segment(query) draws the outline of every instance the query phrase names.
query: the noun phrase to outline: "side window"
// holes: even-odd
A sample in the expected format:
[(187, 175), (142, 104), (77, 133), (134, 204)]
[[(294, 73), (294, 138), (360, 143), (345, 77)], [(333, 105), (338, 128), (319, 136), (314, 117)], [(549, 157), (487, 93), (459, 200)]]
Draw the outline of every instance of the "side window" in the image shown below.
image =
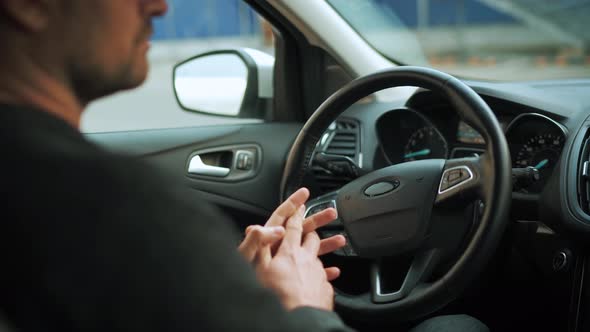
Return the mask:
[[(234, 105), (240, 105), (241, 99), (252, 101), (250, 97), (244, 97), (240, 94), (253, 94), (249, 86), (238, 89), (219, 89), (215, 91), (215, 86), (223, 86), (225, 81), (219, 81), (220, 77), (227, 75), (228, 68), (238, 67), (224, 60), (229, 57), (217, 56), (194, 62), (185, 62), (186, 66), (176, 71), (176, 77), (197, 72), (199, 82), (187, 85), (183, 76), (176, 80), (176, 96), (173, 87), (173, 71), (177, 64), (204, 53), (215, 53), (220, 50), (229, 50), (236, 54), (251, 54), (255, 58), (265, 60), (271, 73), (266, 74), (259, 83), (267, 89), (264, 93), (266, 107), (270, 107), (272, 97), (272, 64), (274, 64), (274, 40), (271, 26), (242, 0), (168, 0), (169, 10), (165, 16), (154, 20), (154, 33), (148, 57), (150, 68), (148, 77), (142, 86), (136, 89), (119, 93), (93, 102), (83, 114), (81, 127), (83, 132), (89, 133), (200, 126), (262, 121), (263, 116), (255, 112), (217, 109)], [(186, 109), (194, 109), (192, 101), (183, 103), (184, 110), (176, 100), (183, 101), (183, 91), (187, 91), (187, 86), (201, 97), (208, 99), (203, 101), (210, 109), (197, 109), (201, 112), (193, 112)], [(244, 86), (252, 80), (241, 79)], [(178, 81), (184, 85), (184, 90), (178, 88)], [(256, 87), (256, 98), (259, 93)], [(202, 68), (207, 68), (204, 74)], [(258, 76), (255, 82), (261, 80)]]

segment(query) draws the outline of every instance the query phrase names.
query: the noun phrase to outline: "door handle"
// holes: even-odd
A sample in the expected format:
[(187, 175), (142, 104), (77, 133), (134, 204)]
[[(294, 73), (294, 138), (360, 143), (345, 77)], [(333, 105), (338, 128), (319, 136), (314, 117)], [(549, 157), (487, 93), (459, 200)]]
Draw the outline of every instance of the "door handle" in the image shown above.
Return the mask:
[(209, 176), (216, 177), (223, 177), (227, 176), (230, 172), (230, 168), (207, 165), (204, 163), (199, 155), (196, 155), (191, 158), (188, 169), (188, 172), (193, 174)]

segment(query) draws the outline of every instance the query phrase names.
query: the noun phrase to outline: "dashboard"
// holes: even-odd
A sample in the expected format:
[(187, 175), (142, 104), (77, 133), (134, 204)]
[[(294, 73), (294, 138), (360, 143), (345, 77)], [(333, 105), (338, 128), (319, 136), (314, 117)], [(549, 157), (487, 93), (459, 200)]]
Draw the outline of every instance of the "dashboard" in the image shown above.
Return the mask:
[[(392, 165), (419, 159), (447, 159), (469, 157), (482, 154), (485, 150), (485, 140), (469, 123), (459, 117), (458, 113), (445, 97), (428, 90), (417, 89), (410, 97), (391, 102), (362, 101), (352, 106), (339, 117), (337, 122), (342, 122), (345, 131), (341, 135), (349, 135), (357, 129), (358, 146), (348, 151), (346, 158), (353, 159), (361, 171), (359, 175)], [(574, 82), (565, 90), (562, 83), (554, 85), (550, 82), (542, 83), (506, 83), (466, 82), (484, 99), (495, 115), (505, 134), (510, 150), (513, 168), (536, 168), (540, 178), (532, 184), (514, 189), (513, 202), (520, 200), (526, 204), (533, 202), (538, 203), (540, 197), (559, 164), (565, 147), (571, 135), (572, 128), (580, 125), (573, 120), (588, 113), (583, 105), (590, 105), (590, 96), (579, 92), (590, 90), (590, 81)], [(321, 189), (315, 190), (318, 195), (337, 189), (355, 176), (338, 176), (313, 164), (313, 174), (307, 178), (316, 179), (305, 185)], [(325, 135), (317, 149), (330, 153), (341, 150), (347, 144), (335, 129), (330, 135)], [(528, 205), (526, 211), (537, 211)]]
[[(438, 158), (445, 159), (477, 156), (485, 151), (485, 140), (478, 132), (452, 112), (439, 105), (430, 111), (410, 108), (403, 108), (392, 110), (383, 114), (377, 121), (377, 133), (382, 151), (387, 162), (391, 165), (416, 160)], [(515, 116), (511, 114), (497, 113), (497, 118), (507, 138), (514, 168), (534, 167), (540, 173), (540, 180), (525, 188), (517, 189), (523, 193), (537, 193), (541, 192), (546, 181), (552, 173), (559, 159), (564, 145), (567, 133), (564, 127), (553, 119), (538, 113), (522, 113)]]
[[(504, 131), (510, 152), (513, 169), (529, 169), (522, 172), (514, 170), (515, 174), (530, 173), (531, 168), (535, 168), (540, 180), (514, 187), (512, 197), (511, 219), (532, 221), (539, 220), (551, 225), (557, 220), (564, 221), (555, 226), (579, 230), (590, 233), (590, 80), (558, 80), (531, 82), (497, 82), (465, 81), (489, 106)], [(340, 115), (318, 144), (315, 151), (327, 154), (342, 168), (335, 171), (327, 169), (314, 160), (305, 177), (304, 185), (311, 189), (312, 198), (337, 190), (355, 178), (382, 168), (412, 160), (432, 158), (442, 158), (446, 159), (470, 157), (485, 151), (485, 141), (469, 123), (459, 117), (459, 113), (445, 96), (425, 89), (415, 89), (405, 95), (388, 101), (365, 98), (351, 106)], [(346, 171), (352, 162), (357, 172)]]

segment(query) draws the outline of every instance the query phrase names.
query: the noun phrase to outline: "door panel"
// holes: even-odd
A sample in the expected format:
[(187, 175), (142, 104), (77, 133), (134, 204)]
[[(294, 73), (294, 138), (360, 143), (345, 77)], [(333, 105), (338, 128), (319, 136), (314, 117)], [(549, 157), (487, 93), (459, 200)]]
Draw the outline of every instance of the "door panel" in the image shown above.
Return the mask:
[(136, 131), (120, 131), (114, 132), (85, 134), (87, 138), (113, 151), (127, 154), (133, 156), (146, 156), (177, 148), (180, 146), (213, 140), (239, 132), (241, 127), (238, 124), (233, 126), (215, 126), (199, 127), (164, 129), (156, 129)]
[[(91, 140), (108, 149), (138, 157), (156, 166), (175, 178), (179, 178), (198, 194), (194, 199), (206, 198), (224, 209), (228, 214), (241, 216), (237, 222), (241, 225), (261, 222), (274, 210), (279, 202), (279, 192), (280, 180), (287, 154), (301, 126), (296, 124), (262, 123), (254, 124), (200, 127), (108, 133), (92, 134), (85, 135)], [(250, 176), (242, 177), (197, 175), (188, 173), (191, 158), (197, 153), (221, 151), (228, 151), (236, 147), (232, 152), (247, 150), (243, 147), (251, 147), (256, 149), (256, 164)], [(232, 174), (239, 174), (239, 170), (234, 169), (238, 161), (231, 157)], [(254, 221), (242, 216), (256, 217)]]

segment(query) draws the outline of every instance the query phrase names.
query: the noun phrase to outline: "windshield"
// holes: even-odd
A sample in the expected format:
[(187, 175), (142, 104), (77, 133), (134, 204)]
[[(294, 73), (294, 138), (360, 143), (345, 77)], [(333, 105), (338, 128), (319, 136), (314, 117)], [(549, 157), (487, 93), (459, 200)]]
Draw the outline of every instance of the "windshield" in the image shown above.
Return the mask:
[(590, 77), (590, 31), (586, 23), (590, 18), (590, 0), (363, 0), (326, 0), (365, 40), (386, 57), (399, 64), (427, 66), (442, 70), (466, 78), (508, 81)]

